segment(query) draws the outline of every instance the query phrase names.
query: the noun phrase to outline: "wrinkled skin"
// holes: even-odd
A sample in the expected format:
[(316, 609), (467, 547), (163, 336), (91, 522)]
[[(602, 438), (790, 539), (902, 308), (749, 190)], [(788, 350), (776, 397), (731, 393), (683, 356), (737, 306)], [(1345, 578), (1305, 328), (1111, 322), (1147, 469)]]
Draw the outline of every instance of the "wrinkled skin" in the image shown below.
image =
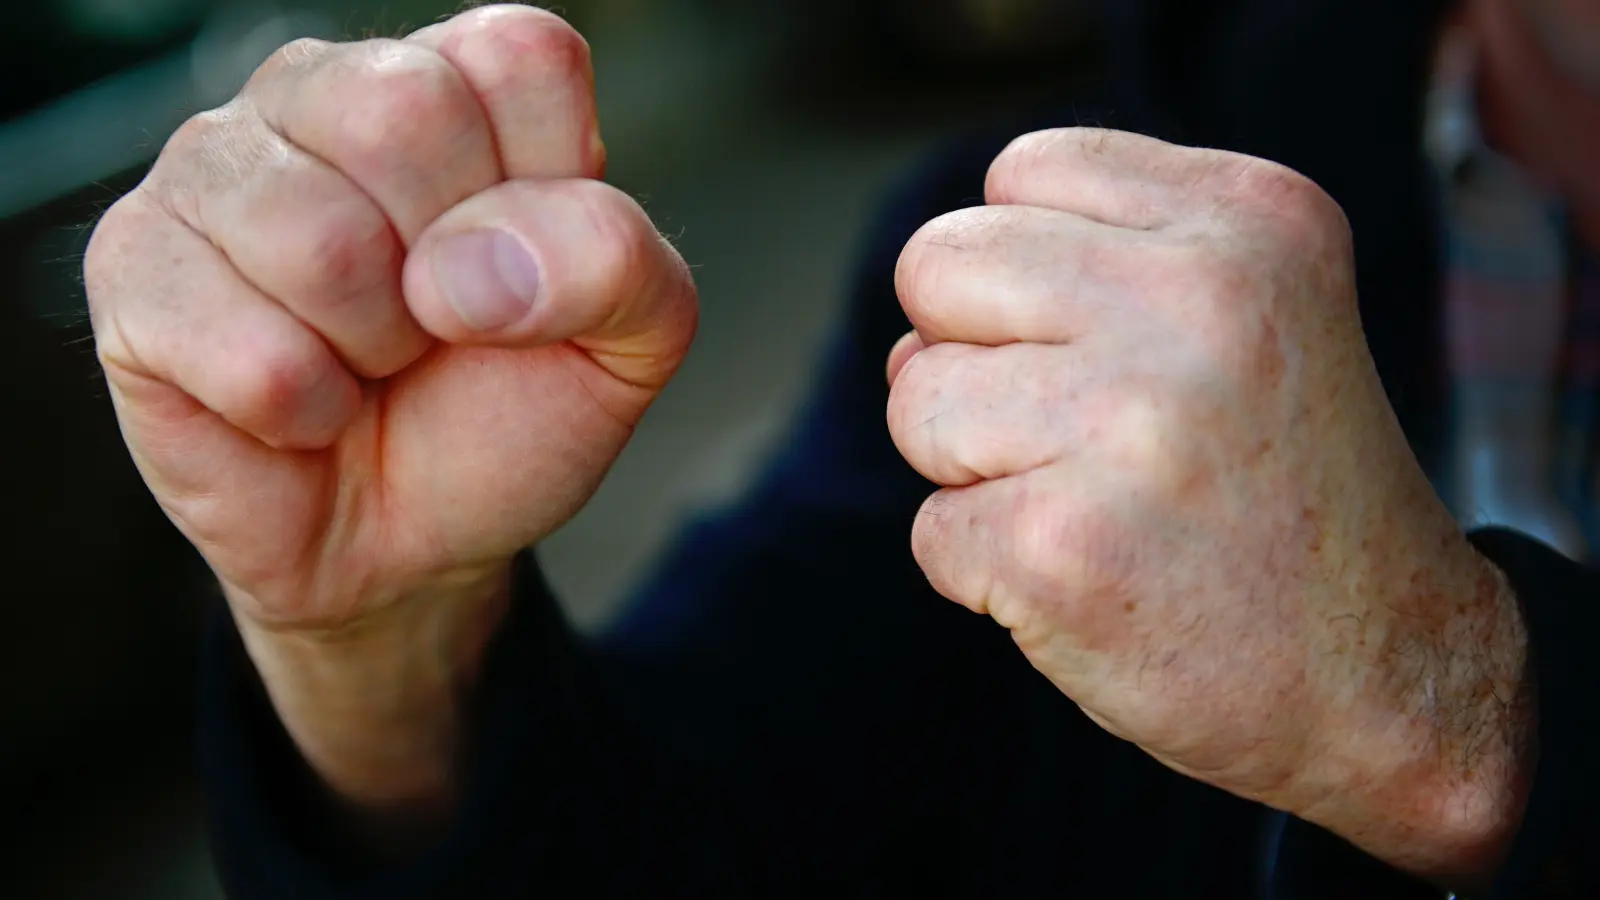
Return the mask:
[(1458, 788), (1487, 808), (1513, 788), (1500, 782), (1521, 735), (1504, 710), (1521, 689), (1520, 620), (1499, 576), (1475, 555), (1429, 486), (1387, 404), (1359, 326), (1349, 228), (1336, 204), (1312, 183), (1286, 168), (1231, 153), (1187, 149), (1113, 131), (1071, 130), (1028, 135), (1011, 146), (990, 170), (987, 206), (953, 213), (931, 223), (908, 246), (897, 273), (902, 302), (916, 329), (890, 355), (889, 429), (908, 461), (944, 488), (927, 501), (914, 527), (913, 551), (938, 591), (1007, 627), (1031, 662), (1100, 723), (1180, 771), (1255, 800), (1336, 822), (1354, 805), (1423, 810), (1442, 802), (1468, 819)]
[[(275, 55), (230, 105), (192, 120), (169, 143), (148, 180), (111, 210), (96, 231), (86, 267), (98, 344), (128, 444), (165, 510), (208, 559), (249, 617), (287, 627), (339, 627), (431, 586), (476, 580), (563, 523), (586, 501), (687, 348), (696, 322), (694, 292), (685, 267), (632, 200), (597, 180), (603, 166), (586, 43), (564, 21), (539, 9), (484, 8), (398, 41), (295, 42)], [(504, 328), (476, 331), (443, 299), (430, 254), (452, 236), (500, 226), (534, 249), (544, 275), (536, 311)]]

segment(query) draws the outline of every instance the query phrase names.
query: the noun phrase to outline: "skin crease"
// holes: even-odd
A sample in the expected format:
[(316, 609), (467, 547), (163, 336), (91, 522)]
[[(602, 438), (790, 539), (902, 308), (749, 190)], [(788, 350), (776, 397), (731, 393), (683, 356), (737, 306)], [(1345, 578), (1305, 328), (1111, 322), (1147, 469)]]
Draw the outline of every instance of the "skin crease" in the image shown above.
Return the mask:
[[(986, 207), (941, 217), (909, 244), (897, 280), (916, 334), (894, 351), (888, 427), (909, 462), (949, 489), (933, 497), (916, 523), (912, 549), (939, 591), (1006, 624), (1033, 663), (1093, 718), (1176, 769), (1323, 824), (1395, 864), (1452, 884), (1479, 884), (1492, 870), (1519, 816), (1528, 765), (1524, 637), (1513, 597), (1432, 494), (1385, 402), (1357, 321), (1349, 231), (1336, 204), (1306, 179), (1273, 164), (1108, 132), (1074, 129), (1023, 137), (994, 165)], [(603, 165), (586, 44), (554, 15), (525, 7), (483, 7), (399, 41), (292, 44), (266, 63), (237, 100), (184, 126), (141, 186), (109, 211), (96, 230), (84, 266), (98, 348), (128, 447), (160, 503), (216, 570), (250, 654), (291, 737), (368, 844), (393, 849), (447, 821), (460, 781), (460, 723), (485, 640), (504, 612), (511, 556), (557, 529), (584, 504), (691, 342), (697, 306), (688, 270), (634, 202), (596, 180)], [(438, 254), (492, 230), (537, 261), (540, 295), (528, 315), (503, 328), (476, 332), (456, 311)]]

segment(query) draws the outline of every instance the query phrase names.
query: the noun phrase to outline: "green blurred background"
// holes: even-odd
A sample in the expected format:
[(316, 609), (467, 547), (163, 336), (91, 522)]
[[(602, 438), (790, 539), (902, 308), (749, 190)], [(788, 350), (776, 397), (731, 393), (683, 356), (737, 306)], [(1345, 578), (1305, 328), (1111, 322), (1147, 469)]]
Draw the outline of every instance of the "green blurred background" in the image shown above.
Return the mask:
[[(0, 423), (4, 423), (6, 627), (0, 630), (0, 785), (8, 798), (0, 897), (196, 899), (218, 897), (207, 859), (199, 797), (191, 775), (190, 702), (197, 629), (215, 599), (204, 568), (153, 505), (126, 456), (94, 360), (78, 273), (82, 250), (95, 214), (134, 184), (173, 128), (194, 112), (224, 102), (266, 53), (295, 36), (393, 36), (452, 13), (458, 4), (431, 0), (285, 0), (281, 3), (201, 0), (32, 0), (0, 11), (0, 298)], [(1099, 64), (1095, 25), (1073, 0), (569, 0), (558, 9), (590, 37), (614, 182), (639, 196), (695, 267), (703, 296), (703, 329), (695, 351), (593, 503), (545, 548), (551, 576), (580, 625), (597, 626), (683, 515), (735, 493), (798, 401), (838, 307), (855, 245), (882, 190), (940, 138), (1069, 94)]]

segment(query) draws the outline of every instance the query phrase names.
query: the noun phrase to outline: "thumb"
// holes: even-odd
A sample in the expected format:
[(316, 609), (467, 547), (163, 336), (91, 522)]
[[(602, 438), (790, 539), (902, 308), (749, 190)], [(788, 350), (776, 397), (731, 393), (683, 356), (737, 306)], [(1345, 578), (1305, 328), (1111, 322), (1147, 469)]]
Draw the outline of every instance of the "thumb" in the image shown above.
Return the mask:
[(403, 281), (407, 305), (423, 328), (446, 343), (525, 348), (570, 340), (618, 379), (647, 388), (663, 387), (688, 349), (698, 317), (695, 290), (686, 265), (633, 200), (613, 187), (590, 179), (505, 182), (468, 199), (439, 218), (422, 235), (408, 257)]

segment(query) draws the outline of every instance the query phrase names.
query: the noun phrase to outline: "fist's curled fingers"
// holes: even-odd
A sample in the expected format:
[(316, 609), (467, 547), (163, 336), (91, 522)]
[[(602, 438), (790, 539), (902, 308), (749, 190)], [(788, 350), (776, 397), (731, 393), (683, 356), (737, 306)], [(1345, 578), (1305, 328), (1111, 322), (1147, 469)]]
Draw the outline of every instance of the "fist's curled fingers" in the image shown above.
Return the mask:
[(1089, 662), (1081, 653), (1125, 632), (1133, 612), (1119, 592), (1146, 560), (1120, 529), (1108, 528), (1098, 510), (1118, 500), (1092, 480), (1053, 470), (1046, 477), (1008, 478), (941, 490), (930, 496), (918, 513), (912, 529), (912, 552), (936, 592), (975, 612), (992, 616), (1039, 662), (1047, 648), (1050, 660), (1060, 668), (1047, 674), (1059, 679)]
[(1145, 135), (1093, 128), (1063, 128), (1032, 133), (1015, 139), (996, 159), (988, 173), (985, 195), (990, 204), (1043, 207), (1068, 212), (1123, 229), (1154, 230), (1182, 221), (1203, 204), (1212, 204), (1227, 186), (1227, 165), (1247, 157), (1179, 147)]
[(1155, 238), (1137, 237), (1075, 215), (1029, 207), (979, 207), (946, 214), (927, 224), (909, 241), (898, 262), (895, 281), (902, 306), (917, 332), (928, 342), (950, 341), (995, 346), (1018, 341), (1065, 344), (1082, 338), (1102, 321), (1122, 314), (1153, 280), (1166, 244)]
[(502, 174), (489, 121), (472, 88), (450, 62), (426, 47), (395, 40), (374, 40), (346, 45), (306, 40), (287, 45), (249, 83), (239, 100), (289, 143), (326, 162), (371, 196), (408, 246), (442, 212), (500, 180)]
[(504, 172), (508, 178), (599, 178), (604, 172), (605, 151), (600, 136), (589, 47), (583, 36), (558, 16), (545, 10), (519, 5), (499, 5), (477, 8), (412, 34), (406, 41), (431, 49), (453, 64), (475, 92), (490, 121)]
[(361, 398), (360, 386), (318, 336), (281, 306), (243, 280), (209, 241), (135, 193), (112, 207), (100, 225), (86, 261), (86, 279), (100, 355), (114, 390), (122, 379), (152, 379), (178, 389), (244, 432), (277, 449), (318, 450), (335, 442), (358, 411)]
[(1016, 616), (1028, 614), (1013, 585), (1007, 584), (1007, 562), (1014, 557), (1035, 551), (1019, 547), (1018, 540), (1037, 542), (1046, 539), (1044, 534), (1022, 535), (1021, 530), (1045, 523), (1025, 522), (1015, 514), (1028, 504), (1029, 487), (1022, 479), (1003, 479), (936, 491), (924, 502), (915, 519), (911, 535), (913, 555), (936, 592), (978, 614), (989, 615), (1009, 627), (1017, 626)]
[(962, 485), (1024, 473), (1058, 460), (1065, 449), (1079, 443), (1082, 418), (1074, 414), (1082, 368), (1074, 351), (1045, 345), (1021, 343), (994, 348), (944, 342), (924, 349), (907, 362), (892, 386), (887, 415), (890, 434), (904, 458), (927, 479), (942, 485)]
[(894, 345), (889, 354), (886, 363), (886, 370), (887, 382), (892, 388), (907, 363), (915, 356), (927, 347), (926, 342), (914, 331), (904, 336)]
[[(433, 341), (411, 317), (400, 292), (400, 275), (404, 249), (384, 213), (363, 190), (322, 160), (289, 143), (254, 117), (241, 115), (237, 104), (192, 119), (171, 141), (143, 193), (215, 244), (245, 279), (321, 334), (359, 376), (385, 378), (414, 362)], [(164, 190), (160, 184), (198, 171), (211, 173), (199, 190)]]
[(450, 343), (526, 347), (572, 340), (620, 380), (658, 388), (675, 369), (692, 336), (696, 320), (695, 292), (686, 266), (635, 201), (616, 189), (594, 180), (510, 181), (476, 196), (440, 218), (419, 243), (405, 265), (405, 295), (414, 315), (431, 333)]
[(1232, 234), (1242, 230), (1319, 231), (1336, 240), (1349, 230), (1340, 206), (1309, 178), (1282, 164), (1240, 153), (1179, 146), (1138, 134), (1087, 128), (1066, 128), (1033, 133), (1016, 139), (990, 166), (985, 193), (990, 204), (1036, 206), (1067, 212), (1124, 229), (1143, 231), (1167, 230), (1182, 235)]

